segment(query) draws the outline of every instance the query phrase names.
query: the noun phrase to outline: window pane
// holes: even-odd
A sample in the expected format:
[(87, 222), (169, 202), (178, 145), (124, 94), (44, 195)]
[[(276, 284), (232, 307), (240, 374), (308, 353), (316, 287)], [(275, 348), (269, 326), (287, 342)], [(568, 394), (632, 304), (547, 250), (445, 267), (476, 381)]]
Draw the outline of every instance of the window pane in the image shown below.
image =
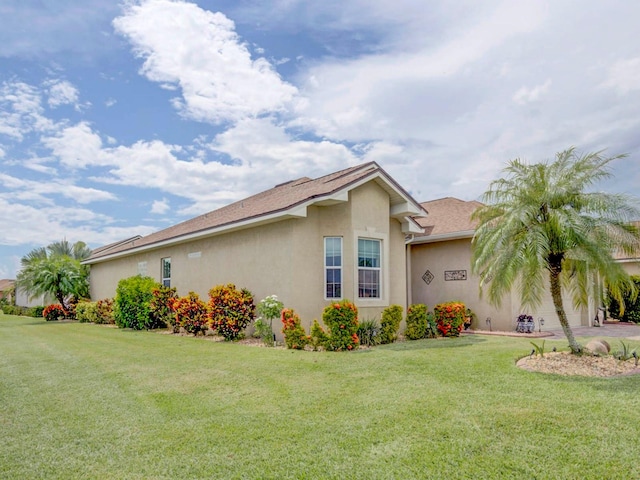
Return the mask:
[(341, 298), (342, 248), (342, 237), (325, 237), (325, 298)]
[(171, 276), (171, 259), (169, 258), (166, 258), (162, 259), (162, 274), (163, 278), (170, 278)]
[(380, 268), (380, 240), (360, 239), (358, 241), (358, 266), (370, 268)]

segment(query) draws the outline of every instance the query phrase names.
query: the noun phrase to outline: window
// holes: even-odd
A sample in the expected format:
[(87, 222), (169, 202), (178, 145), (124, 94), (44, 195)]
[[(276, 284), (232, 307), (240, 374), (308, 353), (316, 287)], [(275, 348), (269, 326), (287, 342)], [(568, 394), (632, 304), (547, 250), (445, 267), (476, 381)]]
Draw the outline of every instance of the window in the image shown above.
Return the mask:
[(381, 290), (380, 280), (381, 266), (381, 240), (366, 239), (358, 238), (358, 294), (359, 298), (380, 298)]
[(342, 297), (342, 237), (325, 237), (325, 294), (327, 299), (340, 298)]
[(171, 258), (170, 257), (161, 259), (162, 285), (169, 287), (171, 286)]

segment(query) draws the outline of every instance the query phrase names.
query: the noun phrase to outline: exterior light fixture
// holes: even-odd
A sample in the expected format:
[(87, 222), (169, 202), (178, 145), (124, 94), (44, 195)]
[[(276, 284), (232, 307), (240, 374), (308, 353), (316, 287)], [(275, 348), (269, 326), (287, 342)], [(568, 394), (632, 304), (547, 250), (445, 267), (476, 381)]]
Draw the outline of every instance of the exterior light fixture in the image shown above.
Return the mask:
[(539, 324), (539, 332), (541, 332), (541, 329), (545, 322), (544, 318), (540, 317), (539, 318), (538, 320)]

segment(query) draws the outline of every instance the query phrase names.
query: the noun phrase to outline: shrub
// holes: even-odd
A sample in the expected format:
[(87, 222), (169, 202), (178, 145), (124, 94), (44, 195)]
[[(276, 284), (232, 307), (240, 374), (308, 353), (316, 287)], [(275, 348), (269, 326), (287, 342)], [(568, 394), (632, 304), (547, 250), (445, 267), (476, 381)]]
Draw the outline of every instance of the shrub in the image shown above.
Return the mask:
[(178, 298), (173, 301), (173, 309), (175, 317), (175, 324), (180, 327), (184, 328), (188, 332), (197, 336), (199, 332), (203, 332), (207, 329), (208, 317), (206, 304), (199, 298), (198, 294), (190, 291), (187, 296)]
[(398, 305), (391, 305), (384, 309), (381, 316), (379, 340), (380, 344), (386, 344), (393, 343), (397, 338), (403, 311), (402, 307)]
[(357, 330), (357, 334), (361, 345), (366, 346), (374, 346), (379, 343), (379, 339), (380, 327), (376, 319), (370, 319), (359, 322)]
[(315, 318), (311, 328), (310, 335), (311, 338), (310, 342), (312, 346), (314, 351), (318, 350), (321, 348), (326, 348), (328, 338), (327, 334), (317, 320)]
[[(622, 316), (620, 313), (620, 305), (617, 300), (608, 294), (609, 312), (610, 316), (619, 320), (629, 322), (640, 323), (640, 294), (634, 300), (630, 291), (623, 292), (623, 298), (625, 307)], [(640, 276), (632, 275), (631, 279), (635, 285), (637, 290), (640, 291)]]
[(459, 302), (449, 302), (436, 305), (434, 308), (434, 314), (437, 328), (443, 336), (458, 336), (463, 327), (466, 310), (465, 305)]
[(335, 351), (350, 350), (356, 349), (359, 345), (359, 338), (357, 334), (358, 324), (358, 311), (356, 306), (348, 300), (345, 299), (338, 303), (333, 303), (329, 305), (324, 309), (322, 319), (328, 329), (328, 337), (326, 341), (326, 346), (327, 350)]
[(247, 289), (237, 290), (234, 284), (214, 286), (209, 292), (209, 323), (212, 329), (227, 340), (236, 340), (254, 317), (255, 307), (252, 294)]
[(58, 304), (52, 304), (44, 308), (43, 313), (43, 317), (48, 321), (56, 321), (61, 319), (65, 317), (66, 313), (62, 305)]
[(150, 304), (150, 313), (155, 324), (167, 326), (171, 325), (175, 334), (179, 331), (179, 325), (176, 324), (176, 317), (173, 310), (173, 305), (177, 297), (177, 292), (175, 287), (173, 288), (162, 285), (157, 286), (159, 287), (153, 289)]
[(153, 296), (152, 291), (159, 286), (151, 277), (137, 276), (133, 276), (119, 281), (116, 292), (114, 304), (114, 313), (115, 323), (122, 328), (130, 328), (138, 330), (155, 328), (159, 326), (151, 316), (150, 305)]
[(76, 318), (78, 322), (83, 323), (97, 323), (98, 319), (98, 313), (97, 302), (79, 302), (76, 307)]
[(114, 303), (113, 299), (109, 298), (105, 298), (97, 301), (96, 304), (97, 316), (96, 323), (101, 324), (115, 324), (114, 311)]
[(300, 319), (293, 309), (284, 308), (281, 312), (281, 319), (283, 326), (282, 330), (287, 348), (292, 349), (304, 349), (310, 339), (306, 335), (304, 328), (301, 325)]
[(405, 337), (410, 340), (415, 340), (425, 338), (427, 337), (429, 328), (427, 306), (423, 304), (412, 304), (407, 310), (406, 322)]
[(30, 308), (28, 313), (30, 317), (38, 318), (43, 317), (44, 306), (35, 306)]
[(282, 302), (278, 300), (277, 295), (270, 295), (261, 300), (257, 305), (256, 310), (259, 317), (255, 322), (256, 335), (263, 340), (264, 343), (269, 346), (273, 346), (274, 344), (273, 326), (272, 325), (273, 319), (280, 317), (281, 312), (284, 306)]

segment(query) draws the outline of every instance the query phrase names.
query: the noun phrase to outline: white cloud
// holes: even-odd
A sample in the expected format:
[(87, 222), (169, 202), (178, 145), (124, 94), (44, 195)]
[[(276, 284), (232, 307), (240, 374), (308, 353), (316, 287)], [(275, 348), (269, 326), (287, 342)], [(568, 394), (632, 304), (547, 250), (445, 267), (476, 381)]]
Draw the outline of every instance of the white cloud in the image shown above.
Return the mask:
[(69, 82), (65, 80), (58, 80), (51, 83), (48, 87), (49, 98), (48, 103), (51, 108), (57, 108), (58, 106), (70, 104), (79, 110), (79, 94), (77, 89)]
[(59, 195), (66, 198), (72, 199), (81, 204), (86, 204), (97, 201), (116, 200), (116, 196), (109, 192), (92, 188), (82, 187), (75, 185), (69, 181), (54, 179), (49, 179), (47, 182), (27, 180), (0, 173), (0, 184), (10, 191), (9, 196), (17, 199), (35, 201), (39, 203), (53, 204), (52, 195)]
[(640, 57), (630, 58), (631, 59), (620, 60), (614, 63), (609, 69), (607, 78), (602, 85), (616, 90), (619, 94), (624, 95), (635, 90), (640, 90)]
[(513, 96), (513, 101), (520, 105), (525, 105), (529, 103), (538, 101), (540, 97), (547, 93), (551, 84), (551, 80), (549, 79), (542, 84), (538, 85), (534, 87), (530, 88), (524, 86), (519, 89)]
[(133, 227), (121, 227), (113, 225), (115, 220), (107, 216), (98, 214), (88, 209), (68, 208), (57, 206), (36, 207), (17, 202), (0, 197), (0, 211), (12, 212), (12, 216), (0, 216), (0, 245), (12, 246), (25, 244), (25, 238), (30, 244), (39, 245), (47, 245), (54, 239), (60, 239), (65, 238), (71, 242), (82, 240), (89, 244), (98, 245), (107, 244), (133, 235), (151, 233), (155, 228), (143, 225)]
[(134, 4), (128, 4), (125, 8), (124, 15), (115, 19), (113, 23), (116, 30), (128, 39), (137, 55), (145, 60), (140, 72), (150, 80), (170, 88), (180, 88), (183, 97), (174, 99), (173, 104), (188, 118), (216, 123), (233, 122), (248, 117), (254, 117), (267, 113), (284, 110), (297, 93), (296, 88), (282, 80), (273, 67), (265, 58), (252, 59), (247, 46), (242, 43), (235, 31), (235, 24), (221, 13), (212, 13), (190, 3), (167, 0), (149, 0)]
[(107, 108), (111, 107), (117, 103), (117, 100), (112, 98), (110, 98), (105, 101), (105, 105)]
[(161, 200), (154, 200), (151, 209), (150, 213), (162, 215), (166, 213), (170, 210), (170, 206), (168, 201), (165, 197)]
[(29, 133), (51, 131), (54, 127), (54, 122), (47, 118), (43, 114), (42, 100), (40, 91), (35, 87), (17, 80), (4, 81), (0, 87), (0, 135), (4, 135), (20, 141)]

